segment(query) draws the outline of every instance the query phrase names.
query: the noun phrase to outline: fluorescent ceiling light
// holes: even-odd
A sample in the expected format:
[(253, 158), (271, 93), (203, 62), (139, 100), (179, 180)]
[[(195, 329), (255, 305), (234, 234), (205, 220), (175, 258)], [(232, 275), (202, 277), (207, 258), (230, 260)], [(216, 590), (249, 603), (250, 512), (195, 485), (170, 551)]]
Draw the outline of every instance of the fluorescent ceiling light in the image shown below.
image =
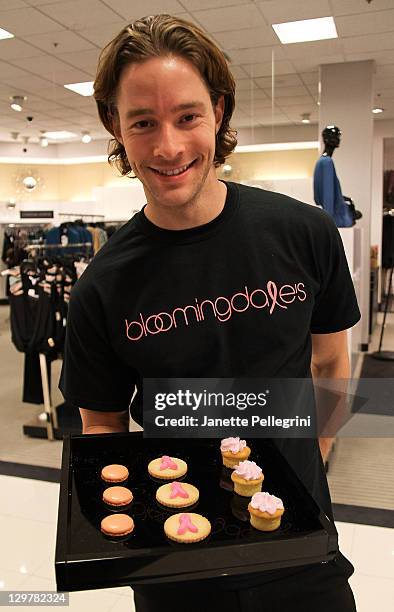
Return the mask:
[(13, 38), (14, 36), (13, 34), (5, 30), (0, 28), (0, 40), (4, 39)]
[(66, 131), (55, 131), (53, 132), (45, 132), (44, 135), (47, 138), (53, 140), (62, 140), (77, 137), (77, 134)]
[(258, 152), (269, 151), (292, 150), (319, 149), (320, 145), (318, 141), (307, 141), (303, 142), (278, 143), (266, 144), (244, 145), (238, 145), (235, 149), (235, 153), (245, 153)]
[(325, 17), (323, 18), (311, 19), (277, 24), (273, 24), (272, 26), (282, 44), (287, 44), (320, 40), (338, 38), (334, 20), (333, 17)]
[(80, 95), (85, 96), (92, 96), (93, 94), (93, 81), (91, 82), (85, 82), (70, 84), (65, 84), (64, 87)]

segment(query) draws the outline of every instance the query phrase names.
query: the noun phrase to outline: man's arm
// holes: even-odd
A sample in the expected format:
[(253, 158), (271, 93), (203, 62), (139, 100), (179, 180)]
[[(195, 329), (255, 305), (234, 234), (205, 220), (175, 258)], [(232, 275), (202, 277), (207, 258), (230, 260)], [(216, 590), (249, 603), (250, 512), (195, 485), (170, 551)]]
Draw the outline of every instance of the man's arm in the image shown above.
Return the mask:
[(79, 408), (82, 421), (83, 430), (82, 434), (95, 434), (108, 433), (125, 432), (129, 431), (129, 412), (128, 410), (120, 412), (96, 411), (94, 410)]
[[(347, 381), (350, 375), (350, 368), (347, 344), (347, 330), (338, 332), (329, 334), (312, 334), (312, 353), (311, 368), (313, 379), (317, 382), (319, 378), (324, 379), (343, 379), (342, 385), (338, 382), (334, 387), (340, 391), (340, 399), (334, 409), (330, 417), (331, 432), (340, 428), (340, 424), (345, 422), (345, 418), (346, 407), (345, 396), (347, 388)], [(327, 459), (332, 445), (335, 439), (334, 437), (320, 437), (319, 444), (323, 460)], [(317, 395), (317, 408), (319, 412), (319, 400)], [(320, 410), (324, 410), (324, 407), (320, 406)]]

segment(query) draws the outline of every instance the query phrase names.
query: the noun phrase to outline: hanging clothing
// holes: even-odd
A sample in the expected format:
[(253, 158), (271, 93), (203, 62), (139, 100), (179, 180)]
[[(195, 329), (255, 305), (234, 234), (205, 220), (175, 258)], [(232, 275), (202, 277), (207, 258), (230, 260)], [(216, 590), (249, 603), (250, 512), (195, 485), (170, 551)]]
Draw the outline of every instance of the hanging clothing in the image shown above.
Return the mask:
[(323, 208), (334, 220), (337, 227), (351, 227), (355, 224), (350, 210), (343, 197), (340, 184), (336, 172), (333, 160), (329, 155), (322, 155), (316, 164), (314, 174), (314, 197), (315, 203)]

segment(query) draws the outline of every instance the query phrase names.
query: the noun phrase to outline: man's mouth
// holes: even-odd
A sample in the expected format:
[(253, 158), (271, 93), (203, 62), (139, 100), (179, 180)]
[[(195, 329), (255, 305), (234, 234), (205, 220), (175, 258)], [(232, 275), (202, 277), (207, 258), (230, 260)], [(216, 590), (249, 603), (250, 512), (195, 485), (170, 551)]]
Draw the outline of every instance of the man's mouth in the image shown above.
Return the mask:
[(177, 168), (169, 169), (162, 169), (151, 167), (151, 171), (152, 170), (159, 174), (163, 176), (178, 176), (185, 173), (195, 162), (197, 160), (193, 160), (192, 162), (183, 166)]

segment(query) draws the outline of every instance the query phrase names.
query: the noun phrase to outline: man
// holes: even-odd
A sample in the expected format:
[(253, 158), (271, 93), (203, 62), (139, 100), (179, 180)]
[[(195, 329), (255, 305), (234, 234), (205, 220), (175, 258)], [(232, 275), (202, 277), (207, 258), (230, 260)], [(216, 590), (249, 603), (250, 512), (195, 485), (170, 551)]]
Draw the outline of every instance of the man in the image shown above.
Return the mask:
[[(165, 15), (139, 19), (124, 29), (102, 52), (95, 84), (95, 95), (101, 120), (113, 137), (109, 158), (125, 176), (132, 172), (143, 182), (147, 203), (143, 210), (117, 232), (100, 251), (73, 290), (68, 321), (67, 342), (61, 385), (65, 397), (80, 408), (84, 433), (102, 433), (128, 430), (129, 404), (136, 385), (138, 392), (130, 407), (133, 418), (142, 423), (141, 386), (142, 377), (310, 377), (311, 359), (315, 376), (345, 378), (349, 375), (345, 330), (358, 322), (359, 313), (340, 238), (330, 218), (322, 211), (277, 194), (216, 180), (215, 170), (235, 148), (236, 140), (229, 124), (234, 107), (234, 82), (222, 52), (193, 24)], [(171, 597), (171, 611), (250, 610), (322, 610), (354, 611), (354, 602), (347, 580), (354, 568), (341, 556), (327, 564), (260, 573), (236, 579), (228, 577), (184, 585), (181, 590), (189, 595), (186, 607), (182, 598)], [(317, 440), (277, 440), (277, 444), (327, 515), (333, 515)], [(135, 589), (136, 612), (163, 610), (163, 595), (181, 592), (177, 584), (165, 587)], [(248, 307), (238, 301), (240, 292), (247, 296)]]

